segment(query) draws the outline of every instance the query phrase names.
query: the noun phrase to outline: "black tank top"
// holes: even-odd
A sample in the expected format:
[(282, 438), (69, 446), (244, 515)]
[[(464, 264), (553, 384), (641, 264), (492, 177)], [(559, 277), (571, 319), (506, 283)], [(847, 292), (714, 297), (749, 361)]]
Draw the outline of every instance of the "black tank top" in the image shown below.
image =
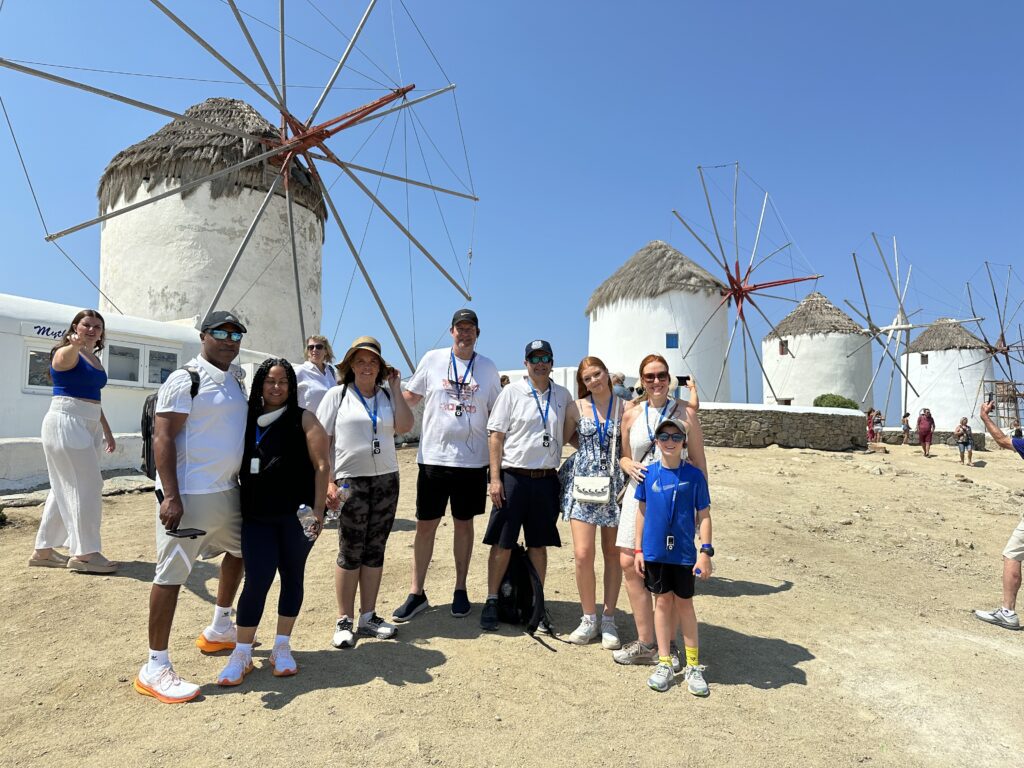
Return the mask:
[[(245, 447), (240, 474), (242, 518), (247, 519), (269, 519), (284, 516), (295, 516), (300, 504), (313, 505), (315, 493), (315, 469), (310, 459), (302, 421), (304, 409), (298, 408), (285, 413), (264, 430), (258, 445), (255, 427), (247, 428)], [(259, 473), (251, 474), (253, 458), (259, 458)]]

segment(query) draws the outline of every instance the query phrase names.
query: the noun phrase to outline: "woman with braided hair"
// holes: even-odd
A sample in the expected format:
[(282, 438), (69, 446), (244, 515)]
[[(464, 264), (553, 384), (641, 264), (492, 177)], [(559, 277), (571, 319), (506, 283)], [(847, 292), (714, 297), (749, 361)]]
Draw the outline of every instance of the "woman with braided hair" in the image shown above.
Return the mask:
[[(275, 573), (281, 574), (276, 637), (269, 660), (274, 676), (296, 675), (297, 665), (290, 650), (290, 636), (303, 599), (303, 584), (306, 559), (322, 526), (330, 467), (327, 435), (314, 414), (299, 407), (295, 371), (286, 359), (269, 357), (257, 370), (252, 382), (242, 464), (240, 473), (242, 522), (241, 545), (245, 569), (245, 580), (237, 611), (237, 645), (217, 681), (222, 686), (238, 685), (252, 669), (252, 644)], [(296, 513), (301, 506), (311, 507), (316, 523), (305, 530)]]

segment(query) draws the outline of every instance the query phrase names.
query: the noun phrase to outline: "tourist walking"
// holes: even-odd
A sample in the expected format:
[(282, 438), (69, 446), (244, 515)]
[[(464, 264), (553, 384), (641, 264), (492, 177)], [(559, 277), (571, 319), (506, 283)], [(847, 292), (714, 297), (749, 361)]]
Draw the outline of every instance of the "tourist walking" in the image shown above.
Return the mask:
[(867, 442), (870, 444), (876, 442), (875, 427), (875, 421), (874, 417), (875, 413), (874, 407), (869, 409), (866, 415), (866, 430)]
[(466, 583), (474, 542), (474, 518), (486, 511), (488, 450), (486, 420), (501, 390), (498, 370), (492, 361), (475, 350), (480, 331), (476, 312), (462, 308), (454, 314), (449, 332), (452, 338), (452, 346), (426, 352), (404, 391), (405, 402), (414, 407), (422, 401), (424, 405), (417, 459), (418, 467), (415, 533), (410, 591), (406, 600), (392, 615), (397, 622), (406, 622), (430, 606), (425, 591), (425, 580), (433, 553), (437, 529), (450, 502), (454, 533), (455, 582), (450, 612), (455, 617), (465, 617), (472, 611)]
[(223, 686), (238, 685), (253, 668), (252, 649), (256, 631), (264, 610), (266, 597), (277, 575), (280, 582), (275, 640), (268, 660), (274, 676), (291, 676), (299, 670), (291, 650), (290, 637), (304, 597), (304, 574), (307, 557), (322, 527), (330, 469), (328, 437), (314, 414), (298, 406), (296, 373), (286, 359), (269, 358), (258, 367), (252, 382), (240, 475), (242, 524), (241, 539), (245, 578), (238, 604), (236, 646), (216, 681)]
[(618, 397), (626, 401), (630, 401), (632, 396), (629, 390), (625, 385), (625, 376), (622, 372), (611, 373), (612, 392)]
[[(481, 614), (481, 628), (490, 632), (498, 628), (498, 589), (522, 530), (527, 553), (542, 582), (546, 578), (547, 546), (561, 547), (557, 523), (559, 508), (559, 486), (557, 471), (560, 461), (566, 414), (572, 400), (570, 392), (550, 380), (554, 360), (551, 344), (540, 339), (527, 343), (524, 355), (527, 377), (506, 386), (497, 399), (488, 419), (490, 468), (489, 494), (493, 507), (483, 542), (489, 546), (487, 600)], [(546, 617), (537, 629), (542, 632), (551, 632)]]
[(235, 649), (236, 629), (231, 619), (232, 604), (243, 574), (240, 498), (238, 475), (243, 452), (248, 406), (241, 382), (242, 371), (231, 363), (237, 357), (246, 327), (233, 313), (214, 310), (204, 320), (200, 333), (201, 353), (183, 368), (173, 372), (159, 389), (155, 410), (154, 451), (157, 472), (156, 569), (149, 601), (149, 658), (136, 677), (134, 689), (167, 704), (191, 700), (199, 694), (199, 686), (182, 680), (174, 670), (168, 654), (169, 637), (181, 585), (185, 583), (197, 559), (208, 559), (222, 555), (213, 621), (198, 637), (195, 644), (206, 654)]
[(902, 441), (903, 446), (909, 445), (911, 429), (910, 422), (910, 412), (905, 412), (901, 419)]
[(968, 417), (962, 417), (957, 427), (955, 428), (954, 433), (959, 454), (960, 463), (964, 465), (965, 455), (966, 452), (966, 466), (973, 466), (973, 439), (972, 430), (968, 423)]
[[(107, 375), (98, 356), (104, 346), (105, 328), (103, 317), (95, 310), (85, 309), (75, 315), (68, 329), (50, 352), (50, 375), (53, 385), (50, 407), (42, 422), (41, 439), (50, 484), (29, 566), (58, 567), (85, 573), (113, 573), (119, 565), (101, 555), (102, 479), (99, 461), (100, 446), (109, 454), (115, 450), (116, 442), (101, 408), (101, 390), (107, 382)], [(70, 557), (55, 551), (67, 546)]]
[(331, 388), (337, 385), (337, 372), (332, 364), (335, 358), (330, 342), (324, 335), (313, 335), (308, 338), (304, 352), (305, 361), (294, 370), (298, 389), (298, 406), (315, 414), (323, 398)]
[[(613, 650), (622, 647), (614, 617), (622, 580), (618, 551), (615, 543), (619, 518), (618, 494), (625, 482), (618, 461), (621, 454), (620, 432), (623, 412), (631, 405), (614, 393), (610, 385), (612, 379), (604, 363), (598, 357), (588, 356), (580, 362), (576, 374), (578, 398), (568, 410), (565, 427), (566, 441), (574, 440), (579, 448), (572, 461), (573, 480), (562, 488), (563, 519), (569, 520), (573, 540), (575, 573), (583, 615), (579, 625), (568, 637), (569, 642), (584, 645), (600, 636), (603, 648)], [(603, 609), (600, 621), (597, 616), (596, 601), (595, 548), (598, 528), (603, 558)]]
[[(1019, 630), (1021, 625), (1019, 617), (1015, 610), (1017, 596), (1021, 586), (1022, 576), (1022, 561), (1024, 561), (1024, 514), (1011, 535), (1003, 552), (1002, 587), (1002, 603), (998, 609), (990, 611), (976, 610), (974, 615), (980, 620), (1008, 629)], [(980, 414), (987, 431), (1000, 448), (1015, 451), (1024, 459), (1024, 438), (1007, 436), (991, 419), (991, 413), (995, 406), (994, 401), (982, 404)]]
[[(383, 640), (395, 636), (395, 628), (375, 612), (382, 575), (386, 546), (396, 514), (399, 491), (399, 474), (394, 439), (396, 434), (410, 431), (414, 425), (414, 417), (401, 392), (401, 373), (384, 362), (379, 341), (365, 335), (354, 341), (338, 368), (341, 386), (331, 389), (322, 401), (316, 415), (330, 438), (332, 463), (327, 499), (330, 509), (340, 506), (339, 529), (339, 552), (336, 563), (335, 584), (338, 613), (332, 643), (337, 648), (354, 647), (356, 633)], [(355, 615), (355, 597), (358, 590), (361, 611)]]
[(920, 444), (925, 457), (930, 457), (930, 453), (932, 442), (933, 432), (935, 428), (935, 423), (930, 411), (928, 408), (922, 409), (918, 418), (916, 427)]
[(635, 532), (638, 504), (635, 495), (637, 486), (644, 481), (647, 465), (660, 460), (661, 454), (655, 438), (655, 427), (667, 418), (678, 418), (687, 425), (688, 443), (681, 456), (707, 475), (703, 438), (698, 415), (699, 403), (696, 380), (691, 376), (688, 383), (689, 400), (685, 403), (669, 396), (671, 377), (667, 361), (661, 355), (651, 354), (642, 359), (639, 371), (640, 381), (645, 389), (646, 401), (639, 402), (623, 416), (621, 466), (629, 479), (622, 503), (619, 526), (616, 540), (627, 593), (636, 626), (638, 639), (613, 652), (614, 661), (621, 664), (653, 664), (657, 662), (651, 597), (634, 566)]

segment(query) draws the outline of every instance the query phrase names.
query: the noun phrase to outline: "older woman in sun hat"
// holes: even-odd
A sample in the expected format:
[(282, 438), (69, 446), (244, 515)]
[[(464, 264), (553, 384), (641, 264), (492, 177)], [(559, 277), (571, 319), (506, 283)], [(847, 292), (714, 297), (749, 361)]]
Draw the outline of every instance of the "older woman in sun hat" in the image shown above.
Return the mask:
[(329, 390), (337, 384), (337, 372), (332, 364), (335, 359), (330, 342), (324, 335), (311, 335), (306, 341), (304, 353), (305, 362), (295, 368), (299, 407), (315, 413), (320, 403)]
[[(399, 477), (394, 435), (412, 430), (414, 417), (401, 392), (401, 373), (383, 360), (380, 343), (374, 337), (364, 336), (355, 339), (338, 368), (341, 386), (330, 389), (321, 402), (316, 414), (331, 440), (332, 470), (328, 487), (328, 506), (335, 508), (341, 503), (339, 523), (339, 547), (335, 575), (336, 595), (339, 609), (333, 641), (335, 648), (354, 647), (356, 633), (383, 639), (394, 637), (395, 627), (382, 620), (375, 610), (382, 574), (386, 544), (396, 513), (399, 491)], [(360, 596), (360, 612), (357, 618), (354, 607), (357, 588)], [(339, 491), (347, 484), (349, 497)]]

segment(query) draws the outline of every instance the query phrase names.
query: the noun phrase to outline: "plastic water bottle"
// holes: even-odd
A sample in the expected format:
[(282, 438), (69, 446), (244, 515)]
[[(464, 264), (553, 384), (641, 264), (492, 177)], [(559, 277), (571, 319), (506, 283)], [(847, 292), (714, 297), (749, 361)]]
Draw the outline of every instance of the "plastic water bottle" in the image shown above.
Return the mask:
[(332, 509), (328, 508), (326, 515), (326, 521), (335, 521), (339, 519), (340, 515), (340, 511), (351, 495), (351, 490), (347, 479), (342, 479), (341, 483), (338, 490), (338, 497), (339, 501), (337, 509)]
[(297, 516), (300, 523), (306, 536), (310, 541), (315, 540), (319, 532), (319, 526), (316, 516), (311, 507), (305, 504), (301, 504), (297, 511)]

